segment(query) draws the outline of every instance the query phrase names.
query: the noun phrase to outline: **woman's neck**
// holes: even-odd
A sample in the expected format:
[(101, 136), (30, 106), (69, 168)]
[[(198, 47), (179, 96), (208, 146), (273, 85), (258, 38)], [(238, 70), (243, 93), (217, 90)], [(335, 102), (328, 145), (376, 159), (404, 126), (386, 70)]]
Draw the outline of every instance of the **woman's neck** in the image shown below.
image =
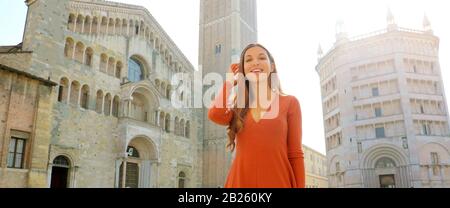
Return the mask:
[[(251, 83), (250, 86), (250, 93), (252, 94), (251, 98), (254, 99), (249, 102), (253, 105), (250, 106), (253, 108), (257, 107), (260, 108), (264, 108), (269, 107), (265, 105), (270, 105), (272, 98), (272, 91), (267, 82), (258, 82), (256, 83)], [(256, 103), (257, 105), (254, 104)]]

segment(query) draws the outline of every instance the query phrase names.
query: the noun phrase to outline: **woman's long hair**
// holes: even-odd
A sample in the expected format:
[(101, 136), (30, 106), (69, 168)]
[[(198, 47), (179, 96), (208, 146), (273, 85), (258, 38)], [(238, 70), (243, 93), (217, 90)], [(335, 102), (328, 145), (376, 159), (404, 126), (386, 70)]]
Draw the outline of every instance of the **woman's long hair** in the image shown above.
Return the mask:
[[(249, 80), (245, 79), (245, 107), (239, 106), (238, 103), (238, 96), (235, 97), (232, 110), (233, 114), (233, 118), (230, 123), (227, 129), (228, 141), (226, 147), (229, 151), (233, 152), (235, 150), (236, 144), (235, 142), (236, 136), (244, 127), (244, 123), (246, 116), (250, 109), (249, 98)], [(249, 44), (242, 52), (240, 59), (239, 68), (238, 73), (242, 73), (245, 77), (244, 62), (245, 54), (248, 49), (255, 47), (259, 47), (265, 50), (269, 58), (273, 72), (270, 73), (268, 77), (268, 84), (271, 89), (277, 90), (278, 93), (282, 93), (281, 86), (280, 86), (274, 59), (270, 52), (263, 46), (255, 43), (256, 44)], [(271, 76), (274, 76), (276, 83), (272, 83)]]

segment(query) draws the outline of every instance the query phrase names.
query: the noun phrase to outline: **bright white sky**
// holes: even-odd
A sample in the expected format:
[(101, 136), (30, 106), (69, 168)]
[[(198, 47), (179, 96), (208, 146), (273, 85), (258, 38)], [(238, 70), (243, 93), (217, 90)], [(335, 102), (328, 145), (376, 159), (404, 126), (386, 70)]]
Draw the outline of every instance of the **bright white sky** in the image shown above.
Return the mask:
[[(437, 0), (322, 0), (309, 1), (287, 0), (258, 0), (258, 19), (259, 41), (269, 49), (275, 57), (283, 88), (286, 93), (294, 95), (300, 100), (303, 113), (303, 143), (308, 146), (325, 154), (325, 145), (323, 127), (320, 86), (318, 76), (314, 70), (317, 63), (317, 50), (320, 42), (325, 53), (333, 45), (335, 38), (335, 22), (340, 19), (344, 21), (349, 36), (354, 36), (385, 28), (387, 8), (390, 7), (399, 26), (416, 29), (422, 29), (422, 23), (424, 12), (429, 17), (435, 34), (441, 39), (440, 50), (440, 63), (447, 95), (450, 95), (450, 74), (448, 70), (450, 66), (450, 29), (448, 22), (450, 15), (446, 1)], [(115, 0), (120, 2), (145, 6), (151, 13), (188, 58), (194, 66), (198, 66), (199, 0)], [(13, 45), (21, 42), (26, 12), (26, 7), (22, 0), (0, 0), (0, 45)]]

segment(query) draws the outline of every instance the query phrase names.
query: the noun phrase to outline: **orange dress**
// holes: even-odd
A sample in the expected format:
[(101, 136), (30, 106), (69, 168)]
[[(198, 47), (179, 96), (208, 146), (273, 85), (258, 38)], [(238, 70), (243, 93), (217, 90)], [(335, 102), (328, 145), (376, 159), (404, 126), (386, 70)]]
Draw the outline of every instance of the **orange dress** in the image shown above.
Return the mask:
[[(263, 115), (259, 122), (256, 122), (249, 110), (244, 122), (244, 128), (237, 134), (236, 141), (236, 155), (230, 170), (226, 181), (225, 188), (305, 188), (305, 181), (304, 158), (301, 143), (302, 135), (301, 112), (300, 106), (298, 100), (293, 96), (277, 96), (278, 99), (273, 99), (279, 103), (279, 112), (275, 117), (267, 118), (266, 114)], [(231, 83), (226, 82), (211, 106), (208, 112), (209, 119), (220, 125), (228, 126), (234, 114), (226, 108), (226, 102), (232, 87)]]

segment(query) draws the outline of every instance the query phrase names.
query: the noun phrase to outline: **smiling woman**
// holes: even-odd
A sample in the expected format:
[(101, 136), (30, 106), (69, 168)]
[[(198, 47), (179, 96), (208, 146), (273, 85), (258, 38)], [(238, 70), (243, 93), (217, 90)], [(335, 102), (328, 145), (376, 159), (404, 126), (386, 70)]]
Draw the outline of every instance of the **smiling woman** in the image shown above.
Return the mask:
[[(228, 126), (228, 142), (227, 147), (232, 151), (236, 150), (236, 156), (228, 175), (225, 187), (230, 188), (305, 188), (305, 173), (302, 146), (302, 128), (300, 104), (294, 96), (288, 96), (282, 93), (279, 85), (272, 79), (267, 79), (277, 73), (274, 59), (268, 50), (259, 44), (250, 44), (242, 52), (240, 64), (235, 64), (231, 66), (230, 72), (243, 74), (246, 79), (244, 84), (243, 79), (234, 81), (230, 80), (225, 83), (208, 112), (209, 119), (217, 124)], [(224, 106), (230, 95), (233, 84), (238, 86), (238, 94), (231, 106)], [(241, 97), (245, 98), (243, 107), (238, 104)], [(267, 108), (262, 107), (265, 100), (269, 100)]]

